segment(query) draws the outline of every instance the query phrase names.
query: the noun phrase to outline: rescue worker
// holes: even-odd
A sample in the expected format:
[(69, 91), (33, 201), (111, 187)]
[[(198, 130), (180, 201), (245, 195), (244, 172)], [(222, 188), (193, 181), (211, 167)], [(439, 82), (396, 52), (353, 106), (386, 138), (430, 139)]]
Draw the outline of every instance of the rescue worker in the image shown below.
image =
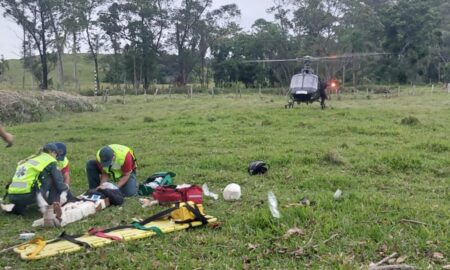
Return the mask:
[(9, 147), (13, 145), (13, 135), (7, 132), (1, 124), (0, 127), (0, 137), (7, 143), (7, 147)]
[(132, 149), (126, 146), (114, 144), (102, 147), (97, 153), (96, 156), (96, 160), (89, 160), (86, 165), (87, 178), (89, 186), (89, 189), (94, 189), (99, 188), (102, 184), (111, 180), (115, 182), (117, 186), (121, 191), (124, 196), (132, 196), (137, 194), (136, 167), (136, 160)]
[(7, 193), (9, 200), (14, 206), (12, 210), (13, 213), (22, 215), (25, 214), (27, 206), (36, 203), (38, 199), (37, 196), (41, 194), (43, 198), (48, 204), (59, 203), (61, 192), (68, 191), (68, 187), (63, 181), (63, 177), (61, 173), (57, 168), (57, 162), (56, 158), (58, 149), (56, 145), (52, 143), (47, 143), (39, 153), (19, 162), (12, 180), (7, 189)]
[(323, 82), (319, 77), (319, 89), (320, 99), (321, 109), (325, 109), (325, 101), (328, 97), (327, 98), (326, 90), (327, 86), (328, 86), (326, 82)]
[(58, 149), (56, 158), (57, 162), (57, 167), (59, 171), (60, 169), (62, 176), (63, 174), (64, 183), (69, 186), (70, 186), (71, 182), (70, 173), (69, 161), (66, 155), (67, 153), (67, 148), (65, 144), (61, 142), (55, 142), (54, 144), (56, 145), (57, 149)]

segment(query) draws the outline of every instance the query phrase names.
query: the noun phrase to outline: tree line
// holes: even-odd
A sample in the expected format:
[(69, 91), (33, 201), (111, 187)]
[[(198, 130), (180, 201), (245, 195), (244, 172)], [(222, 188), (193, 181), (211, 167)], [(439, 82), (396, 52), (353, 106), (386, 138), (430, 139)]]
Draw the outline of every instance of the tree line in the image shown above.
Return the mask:
[[(257, 19), (250, 30), (241, 28), (238, 23), (241, 13), (237, 4), (229, 4), (214, 9), (210, 0), (0, 0), (0, 5), (5, 16), (14, 20), (23, 30), (23, 44), (22, 51), (24, 67), (32, 73), (39, 82), (42, 89), (49, 89), (49, 69), (56, 68), (56, 88), (64, 89), (65, 73), (72, 73), (73, 80), (78, 83), (77, 58), (82, 47), (88, 48), (89, 54), (94, 63), (93, 68), (96, 89), (100, 89), (100, 79), (118, 85), (124, 83), (133, 84), (134, 88), (148, 89), (152, 83), (174, 83), (182, 86), (188, 83), (197, 83), (207, 87), (211, 82), (224, 87), (240, 82), (248, 87), (271, 87), (287, 85), (292, 75), (299, 71), (302, 64), (294, 62), (257, 64), (244, 62), (248, 60), (289, 59), (305, 56), (322, 56), (372, 52), (387, 53), (379, 57), (351, 57), (336, 61), (321, 61), (313, 63), (313, 68), (326, 79), (339, 77), (344, 84), (377, 83), (418, 83), (445, 82), (450, 80), (450, 3), (445, 0), (275, 0), (267, 12), (273, 15), (273, 21)], [(63, 69), (63, 57), (69, 53), (73, 55), (73, 69), (69, 71)]]

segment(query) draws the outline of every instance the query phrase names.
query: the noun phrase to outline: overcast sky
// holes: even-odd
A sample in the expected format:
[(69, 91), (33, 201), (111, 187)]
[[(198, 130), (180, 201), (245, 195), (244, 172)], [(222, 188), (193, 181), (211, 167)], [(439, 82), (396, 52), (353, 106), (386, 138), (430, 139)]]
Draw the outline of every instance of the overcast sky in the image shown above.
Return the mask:
[[(273, 16), (266, 13), (266, 9), (272, 6), (273, 0), (213, 0), (213, 7), (218, 7), (225, 4), (236, 3), (241, 10), (241, 26), (246, 29), (249, 29), (255, 20), (259, 18), (264, 18), (272, 21)], [(19, 27), (9, 19), (4, 18), (3, 15), (4, 11), (0, 8), (0, 55), (4, 55), (6, 59), (20, 58), (21, 44), (21, 37), (22, 35), (20, 27)]]

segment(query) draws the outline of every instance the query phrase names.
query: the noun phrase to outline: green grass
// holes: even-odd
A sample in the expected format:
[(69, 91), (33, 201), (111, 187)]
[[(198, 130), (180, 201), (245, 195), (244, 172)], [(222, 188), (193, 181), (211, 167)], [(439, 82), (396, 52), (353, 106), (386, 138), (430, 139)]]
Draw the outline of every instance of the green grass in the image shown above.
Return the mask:
[[(223, 224), (220, 230), (203, 228), (137, 241), (116, 244), (102, 248), (30, 262), (23, 262), (13, 253), (0, 254), (0, 267), (11, 266), (18, 269), (98, 269), (107, 267), (111, 269), (242, 269), (248, 267), (252, 269), (355, 269), (380, 260), (394, 252), (408, 256), (405, 263), (424, 269), (428, 267), (439, 269), (448, 263), (450, 252), (450, 154), (450, 94), (436, 94), (385, 98), (373, 95), (370, 99), (347, 96), (329, 101), (329, 108), (323, 111), (318, 104), (284, 110), (284, 98), (277, 96), (244, 95), (240, 98), (230, 95), (212, 97), (196, 96), (191, 100), (175, 95), (170, 99), (166, 96), (152, 97), (148, 103), (141, 97), (128, 97), (124, 106), (114, 98), (99, 112), (56, 115), (43, 122), (7, 127), (15, 135), (16, 141), (14, 148), (0, 150), (0, 176), (2, 187), (14, 171), (16, 162), (31, 154), (46, 141), (66, 141), (72, 166), (73, 191), (81, 194), (87, 187), (84, 165), (88, 159), (93, 159), (97, 149), (106, 144), (117, 143), (132, 146), (139, 160), (139, 179), (143, 180), (156, 171), (170, 170), (176, 172), (175, 183), (208, 184), (210, 190), (219, 193), (230, 182), (241, 184), (243, 195), (241, 201), (229, 202), (205, 198), (206, 213), (216, 216)], [(161, 209), (142, 209), (136, 198), (128, 198), (122, 208), (111, 207), (92, 217), (60, 229), (32, 229), (30, 223), (39, 216), (36, 212), (23, 217), (0, 214), (0, 249), (17, 243), (20, 232), (31, 231), (50, 239), (65, 231), (71, 234), (83, 233), (93, 226), (109, 227), (139, 217), (144, 218)], [(249, 176), (246, 171), (248, 163), (255, 160), (265, 160), (271, 167), (267, 176)], [(266, 195), (271, 190), (277, 195), (281, 213), (281, 219), (271, 218)], [(316, 203), (312, 206), (284, 208), (288, 204), (298, 202), (303, 196)], [(294, 227), (302, 228), (306, 235), (283, 238), (287, 230)], [(433, 251), (443, 253), (446, 259), (440, 262), (432, 258)], [(342, 199), (335, 201), (332, 196), (337, 188), (343, 191)], [(402, 123), (402, 119), (415, 117), (419, 121), (413, 125)], [(405, 219), (420, 221), (427, 225), (401, 222)]]

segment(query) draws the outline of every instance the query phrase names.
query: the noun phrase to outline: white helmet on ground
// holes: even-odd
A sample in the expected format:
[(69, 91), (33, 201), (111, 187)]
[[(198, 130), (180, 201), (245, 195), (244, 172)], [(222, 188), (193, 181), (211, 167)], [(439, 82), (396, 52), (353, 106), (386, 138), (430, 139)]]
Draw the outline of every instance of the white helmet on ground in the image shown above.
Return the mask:
[(239, 200), (241, 196), (241, 189), (239, 185), (235, 183), (231, 183), (226, 186), (223, 192), (223, 196), (224, 200), (229, 201)]

